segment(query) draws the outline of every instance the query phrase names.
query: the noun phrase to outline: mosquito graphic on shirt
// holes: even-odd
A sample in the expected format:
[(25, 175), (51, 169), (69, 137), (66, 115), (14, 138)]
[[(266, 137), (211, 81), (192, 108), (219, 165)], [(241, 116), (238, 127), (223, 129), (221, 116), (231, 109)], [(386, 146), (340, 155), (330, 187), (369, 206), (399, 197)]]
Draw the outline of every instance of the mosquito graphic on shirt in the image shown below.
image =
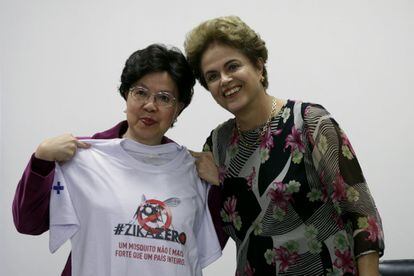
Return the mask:
[(143, 194), (140, 205), (138, 206), (130, 223), (136, 221), (147, 230), (150, 230), (151, 232), (169, 228), (171, 221), (171, 212), (168, 207), (175, 207), (179, 205), (181, 201), (177, 198), (169, 198), (163, 201), (160, 201), (153, 199), (146, 200), (146, 198)]

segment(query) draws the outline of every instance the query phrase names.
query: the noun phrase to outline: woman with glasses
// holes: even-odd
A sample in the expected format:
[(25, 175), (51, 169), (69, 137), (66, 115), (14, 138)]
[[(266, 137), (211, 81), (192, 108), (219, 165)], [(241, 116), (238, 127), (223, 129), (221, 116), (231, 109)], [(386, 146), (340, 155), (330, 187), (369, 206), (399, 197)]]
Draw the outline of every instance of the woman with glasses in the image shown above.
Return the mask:
[(50, 250), (54, 253), (66, 240), (71, 239), (72, 251), (62, 275), (186, 275), (201, 275), (201, 269), (219, 257), (221, 250), (207, 206), (206, 199), (208, 187), (198, 178), (193, 158), (185, 148), (168, 139), (164, 135), (191, 101), (195, 79), (185, 58), (177, 48), (169, 49), (162, 45), (155, 44), (135, 52), (128, 58), (122, 73), (119, 91), (126, 103), (126, 120), (108, 130), (96, 134), (84, 141), (67, 134), (48, 139), (41, 143), (31, 158), (17, 187), (13, 207), (14, 222), (18, 231), (25, 234), (38, 235), (48, 230), (50, 235)]
[(229, 237), (235, 241), (237, 248), (237, 275), (378, 275), (378, 258), (383, 254), (384, 244), (381, 220), (374, 203), (349, 140), (332, 116), (320, 105), (276, 98), (268, 94), (268, 77), (265, 65), (268, 55), (265, 43), (258, 34), (237, 17), (230, 16), (212, 19), (202, 23), (191, 31), (186, 38), (185, 47), (187, 58), (201, 85), (209, 91), (216, 102), (235, 116), (213, 130), (204, 147), (204, 153), (196, 153), (199, 175), (209, 182), (219, 185), (211, 189), (209, 196), (213, 217), (223, 248)]

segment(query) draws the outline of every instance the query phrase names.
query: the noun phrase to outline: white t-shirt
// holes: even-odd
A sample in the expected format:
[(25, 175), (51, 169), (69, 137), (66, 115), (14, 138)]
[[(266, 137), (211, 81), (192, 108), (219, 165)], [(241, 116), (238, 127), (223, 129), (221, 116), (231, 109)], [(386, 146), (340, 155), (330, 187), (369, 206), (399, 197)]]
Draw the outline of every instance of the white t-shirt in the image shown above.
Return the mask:
[(54, 252), (70, 238), (72, 246), (72, 275), (78, 276), (133, 275), (168, 275), (187, 276), (202, 275), (201, 269), (221, 256), (221, 250), (207, 205), (208, 186), (199, 179), (195, 169), (194, 160), (185, 147), (172, 143), (155, 146), (147, 146), (128, 139), (114, 139), (110, 140), (84, 140), (93, 145), (88, 149), (79, 149), (73, 159), (60, 166), (57, 163), (50, 204), (50, 252)]

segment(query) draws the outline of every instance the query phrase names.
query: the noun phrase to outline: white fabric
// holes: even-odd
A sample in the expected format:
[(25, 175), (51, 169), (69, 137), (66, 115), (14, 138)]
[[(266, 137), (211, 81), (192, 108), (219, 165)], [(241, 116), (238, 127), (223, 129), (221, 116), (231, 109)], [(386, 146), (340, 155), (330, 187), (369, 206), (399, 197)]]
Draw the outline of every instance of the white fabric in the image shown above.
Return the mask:
[(126, 139), (115, 139), (111, 140), (85, 140), (93, 146), (88, 149), (79, 149), (73, 159), (61, 166), (57, 164), (51, 198), (50, 211), (50, 252), (54, 252), (66, 241), (70, 238), (72, 246), (72, 276), (98, 275), (102, 276), (109, 275), (172, 275), (187, 276), (202, 275), (201, 269), (221, 256), (221, 251), (207, 205), (208, 186), (199, 179), (195, 169), (194, 160), (185, 148), (173, 143), (156, 146), (148, 146)]

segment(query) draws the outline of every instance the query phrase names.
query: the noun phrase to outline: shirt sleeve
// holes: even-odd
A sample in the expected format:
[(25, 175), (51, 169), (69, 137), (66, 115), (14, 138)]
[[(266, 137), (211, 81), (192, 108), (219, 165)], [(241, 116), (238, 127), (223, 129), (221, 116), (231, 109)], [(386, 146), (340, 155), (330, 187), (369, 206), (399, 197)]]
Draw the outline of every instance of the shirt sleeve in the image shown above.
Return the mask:
[(216, 234), (211, 216), (209, 211), (208, 204), (206, 198), (210, 185), (204, 182), (197, 185), (204, 190), (203, 193), (203, 201), (201, 217), (198, 224), (198, 230), (196, 234), (197, 245), (198, 251), (198, 255), (200, 266), (203, 268), (207, 266), (219, 258), (222, 254), (220, 244)]
[(304, 111), (305, 134), (312, 154), (313, 164), (315, 168), (321, 184), (322, 196), (324, 200), (333, 202), (338, 215), (336, 219), (339, 226), (351, 229), (354, 241), (354, 254), (357, 258), (362, 255), (372, 252), (377, 252), (381, 257), (383, 255), (384, 245), (384, 237), (381, 219), (364, 177), (360, 166), (353, 149), (346, 135), (339, 125), (325, 109), (319, 105), (307, 105)]
[(55, 163), (38, 159), (33, 154), (17, 186), (13, 202), (12, 209), (14, 223), (16, 228), (20, 233), (34, 235), (40, 235), (49, 229), (49, 213), (50, 191), (53, 182)]
[(70, 193), (67, 186), (68, 184), (65, 180), (62, 168), (58, 165), (56, 165), (55, 173), (50, 200), (50, 219), (49, 242), (49, 249), (52, 254), (58, 249), (79, 230), (79, 221), (70, 196)]

